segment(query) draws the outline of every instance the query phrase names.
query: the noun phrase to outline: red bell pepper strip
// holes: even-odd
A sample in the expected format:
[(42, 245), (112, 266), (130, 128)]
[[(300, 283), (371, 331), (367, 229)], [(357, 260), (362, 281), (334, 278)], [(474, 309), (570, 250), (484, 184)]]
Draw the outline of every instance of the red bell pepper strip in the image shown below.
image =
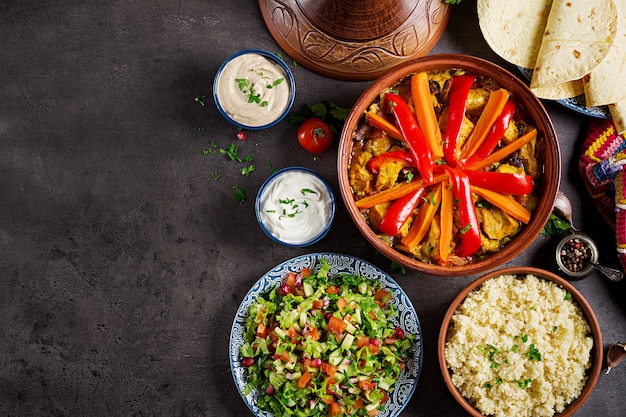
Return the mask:
[(516, 109), (516, 104), (510, 99), (505, 105), (501, 113), (496, 120), (488, 136), (480, 147), (477, 149), (475, 153), (465, 160), (461, 162), (461, 166), (468, 166), (480, 161), (487, 157), (496, 147), (503, 136), (512, 119)]
[(456, 249), (456, 254), (461, 257), (465, 257), (473, 255), (481, 246), (481, 237), (470, 184), (470, 180), (467, 174), (462, 170), (455, 168), (446, 167), (446, 171), (448, 172), (453, 189), (453, 193), (457, 201), (459, 214), (459, 222), (460, 243)]
[(446, 129), (442, 138), (444, 150), (444, 157), (449, 166), (456, 166), (460, 151), (458, 148), (458, 141), (460, 134), (462, 125), (465, 115), (467, 98), (475, 77), (471, 75), (460, 75), (452, 78), (450, 89), (450, 97), (448, 109), (448, 115)]
[(464, 170), (465, 173), (468, 177), (472, 185), (487, 189), (493, 191), (505, 194), (520, 195), (524, 195), (532, 192), (533, 188), (532, 176), (522, 174), (506, 173), (487, 171), (482, 171)]
[(392, 203), (380, 222), (378, 227), (381, 232), (389, 236), (393, 236), (397, 235), (402, 227), (406, 222), (421, 200), (421, 198), (425, 193), (426, 188), (421, 188), (402, 197)]
[(394, 116), (396, 122), (408, 146), (414, 162), (419, 172), (426, 183), (431, 183), (433, 179), (433, 172), (434, 164), (425, 138), (419, 127), (417, 120), (406, 102), (401, 96), (391, 93), (386, 93), (385, 97), (386, 109), (390, 110)]
[(391, 162), (397, 162), (405, 166), (409, 166), (413, 165), (413, 161), (410, 153), (402, 150), (395, 150), (378, 155), (374, 157), (367, 162), (367, 169), (374, 174), (378, 173), (382, 165)]

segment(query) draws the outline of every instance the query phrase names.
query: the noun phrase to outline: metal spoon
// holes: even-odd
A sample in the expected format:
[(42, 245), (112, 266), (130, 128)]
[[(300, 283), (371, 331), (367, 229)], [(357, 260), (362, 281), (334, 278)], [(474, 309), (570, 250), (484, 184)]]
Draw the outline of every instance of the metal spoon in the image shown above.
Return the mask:
[(614, 282), (618, 282), (622, 280), (624, 276), (623, 272), (622, 271), (604, 266), (599, 264), (595, 262), (591, 264), (594, 268), (602, 273), (612, 281)]
[[(571, 277), (580, 279), (589, 275), (592, 269), (596, 269), (612, 281), (617, 282), (621, 281), (624, 276), (623, 271), (601, 265), (597, 261), (599, 254), (597, 247), (590, 237), (580, 232), (573, 226), (572, 209), (571, 203), (565, 194), (559, 192), (555, 201), (554, 210), (569, 222), (571, 234), (563, 238), (557, 246), (556, 258), (559, 269), (563, 272)], [(583, 270), (575, 272), (571, 271), (564, 266), (561, 259), (560, 252), (565, 242), (573, 238), (577, 238), (585, 242), (590, 247), (592, 254), (589, 266)]]

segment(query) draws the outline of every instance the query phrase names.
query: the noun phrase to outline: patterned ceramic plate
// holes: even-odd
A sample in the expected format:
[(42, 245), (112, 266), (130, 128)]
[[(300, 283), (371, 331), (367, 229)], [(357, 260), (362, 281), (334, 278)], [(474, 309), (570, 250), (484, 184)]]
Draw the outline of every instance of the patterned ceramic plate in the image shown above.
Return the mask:
[(392, 320), (395, 326), (399, 326), (407, 333), (415, 334), (416, 338), (411, 351), (411, 357), (402, 373), (383, 410), (379, 413), (377, 417), (395, 417), (399, 415), (411, 398), (416, 388), (422, 366), (422, 359), (423, 353), (421, 328), (417, 314), (407, 295), (393, 279), (377, 267), (362, 260), (351, 256), (333, 253), (314, 253), (301, 256), (285, 261), (268, 272), (256, 282), (244, 298), (236, 314), (231, 331), (229, 351), (231, 371), (235, 384), (245, 403), (255, 416), (272, 417), (272, 413), (261, 410), (257, 407), (257, 400), (260, 393), (255, 390), (244, 397), (243, 392), (246, 382), (246, 371), (240, 360), (239, 351), (244, 342), (243, 337), (247, 315), (250, 306), (260, 294), (280, 283), (289, 272), (297, 272), (306, 266), (314, 271), (318, 270), (319, 260), (324, 258), (331, 268), (329, 274), (336, 275), (340, 273), (357, 274), (370, 279), (379, 281), (383, 287), (393, 294), (391, 301), (397, 308), (398, 315)]
[[(607, 106), (586, 107), (584, 94), (576, 97), (559, 100), (555, 100), (560, 104), (570, 109), (586, 115), (588, 116), (607, 119), (612, 117)], [(528, 68), (518, 67), (519, 71), (530, 81), (534, 70)]]

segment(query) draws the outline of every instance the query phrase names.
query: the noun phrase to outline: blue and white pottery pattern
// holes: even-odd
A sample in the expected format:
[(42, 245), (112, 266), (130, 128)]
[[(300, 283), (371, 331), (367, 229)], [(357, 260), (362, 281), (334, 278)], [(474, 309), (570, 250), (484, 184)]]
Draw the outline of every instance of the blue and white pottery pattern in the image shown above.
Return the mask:
[(313, 271), (317, 270), (321, 259), (325, 259), (330, 267), (330, 275), (336, 275), (342, 273), (357, 274), (366, 278), (379, 281), (384, 288), (392, 292), (391, 303), (396, 306), (398, 314), (393, 320), (394, 325), (401, 327), (405, 332), (417, 335), (411, 350), (411, 357), (389, 397), (384, 409), (377, 416), (382, 417), (397, 417), (407, 404), (414, 393), (421, 372), (423, 353), (421, 328), (417, 314), (408, 296), (390, 276), (375, 266), (363, 260), (347, 255), (323, 252), (304, 255), (293, 258), (282, 263), (268, 272), (256, 282), (243, 299), (235, 316), (231, 331), (229, 348), (231, 372), (236, 386), (245, 403), (255, 416), (273, 417), (272, 413), (261, 410), (256, 406), (258, 397), (261, 393), (256, 389), (244, 397), (243, 392), (246, 385), (246, 370), (241, 363), (239, 351), (244, 342), (243, 337), (245, 323), (250, 305), (254, 303), (257, 296), (282, 282), (288, 272), (298, 272), (306, 266)]

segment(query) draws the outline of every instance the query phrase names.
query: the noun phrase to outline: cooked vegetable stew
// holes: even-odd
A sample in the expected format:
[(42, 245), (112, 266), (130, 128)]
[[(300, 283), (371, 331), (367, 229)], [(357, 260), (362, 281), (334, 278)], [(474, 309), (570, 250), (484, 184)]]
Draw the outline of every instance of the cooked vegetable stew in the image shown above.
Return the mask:
[(543, 169), (543, 139), (522, 107), (511, 93), (488, 78), (456, 69), (419, 72), (404, 78), (391, 88), (382, 91), (366, 112), (360, 125), (354, 133), (354, 143), (349, 170), (350, 184), (358, 207), (372, 228), (384, 242), (400, 251), (425, 263), (444, 265), (463, 265), (497, 252), (516, 236), (529, 221), (537, 204)]

